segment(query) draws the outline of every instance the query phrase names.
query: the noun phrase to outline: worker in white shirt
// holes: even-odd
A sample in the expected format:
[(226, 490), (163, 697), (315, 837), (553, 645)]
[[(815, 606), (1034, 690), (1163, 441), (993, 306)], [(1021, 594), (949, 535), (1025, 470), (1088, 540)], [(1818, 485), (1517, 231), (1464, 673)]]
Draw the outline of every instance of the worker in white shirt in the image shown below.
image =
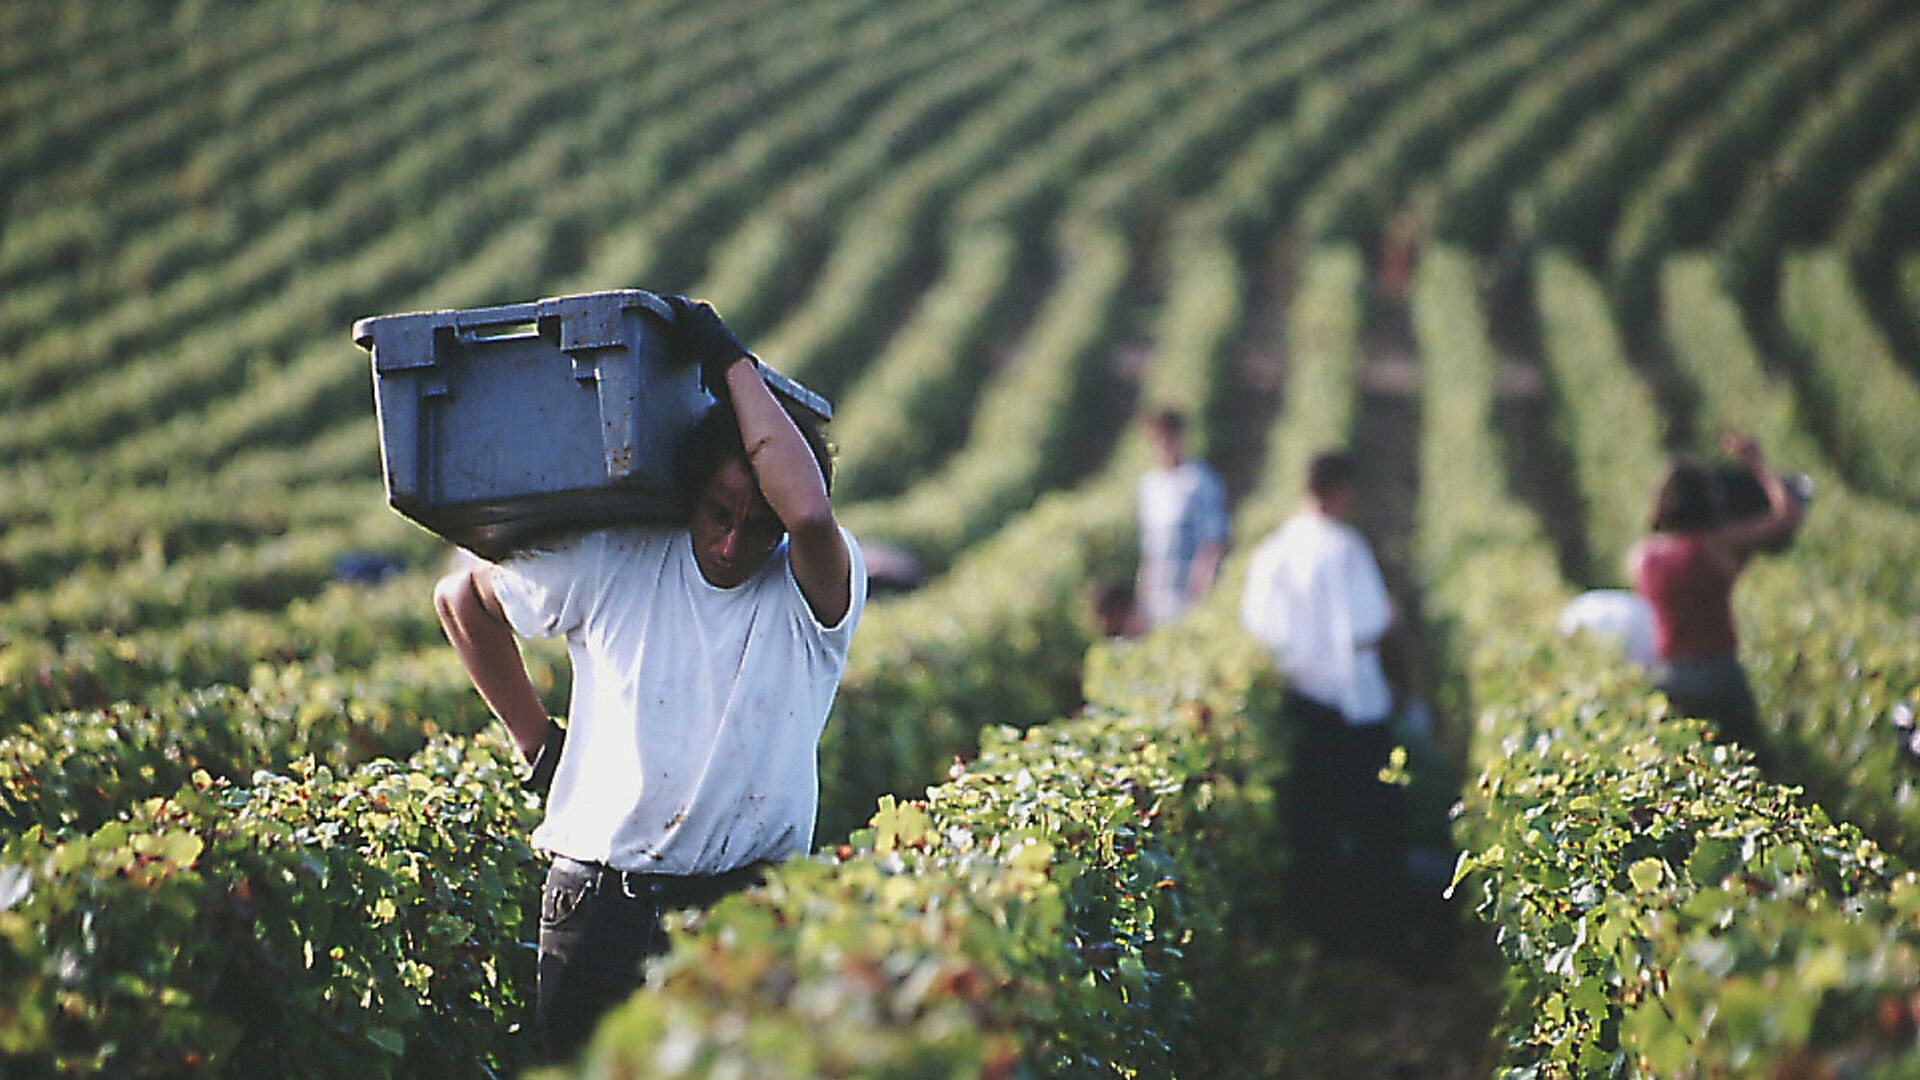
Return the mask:
[(1176, 618), (1208, 593), (1217, 577), (1226, 548), (1228, 531), (1225, 489), (1216, 472), (1203, 461), (1188, 456), (1185, 445), (1185, 420), (1178, 411), (1162, 409), (1147, 414), (1143, 423), (1157, 466), (1143, 475), (1138, 486), (1141, 556), (1135, 592), (1142, 629), (1151, 629)]
[[(793, 414), (769, 392), (755, 360), (709, 305), (673, 297), (675, 351), (697, 364), (718, 402), (686, 440), (685, 469), (692, 505), (685, 525), (602, 529), (545, 550), (455, 571), (435, 591), (439, 618), (474, 683), (551, 791), (532, 846), (553, 859), (541, 899), (536, 1024), (544, 1060), (570, 1060), (592, 1034), (597, 1019), (643, 984), (647, 959), (666, 948), (658, 923), (664, 911), (704, 906), (755, 881), (764, 867), (810, 850), (818, 800), (817, 749), (868, 589), (860, 547), (837, 522), (830, 500), (831, 461), (817, 424)], [(562, 733), (535, 697), (514, 634), (565, 637), (573, 672), (571, 723)]]
[(1396, 626), (1397, 614), (1368, 543), (1346, 520), (1356, 500), (1353, 460), (1343, 452), (1319, 454), (1310, 465), (1304, 506), (1257, 546), (1246, 581), (1241, 613), (1246, 630), (1270, 652), (1287, 685), (1280, 719), (1295, 737), (1289, 815), (1296, 834), (1291, 876), (1301, 886), (1309, 920), (1361, 917), (1396, 904), (1404, 855), (1401, 789), (1380, 779), (1395, 744), (1388, 721), (1395, 704), (1380, 658), (1379, 643)]

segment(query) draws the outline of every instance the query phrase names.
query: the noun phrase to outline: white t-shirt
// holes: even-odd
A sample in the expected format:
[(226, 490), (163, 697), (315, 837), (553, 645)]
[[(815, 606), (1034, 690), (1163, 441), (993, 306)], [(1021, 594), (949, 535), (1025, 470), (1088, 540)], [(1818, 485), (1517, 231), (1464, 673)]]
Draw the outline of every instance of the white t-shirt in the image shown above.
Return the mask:
[(1584, 632), (1618, 643), (1629, 662), (1643, 669), (1652, 669), (1657, 662), (1655, 617), (1651, 605), (1637, 593), (1623, 589), (1604, 589), (1584, 592), (1562, 607), (1557, 620), (1559, 632), (1565, 637)]
[(1257, 547), (1251, 563), (1242, 600), (1242, 624), (1271, 654), (1294, 692), (1340, 711), (1350, 724), (1383, 722), (1391, 712), (1392, 699), (1375, 644), (1391, 625), (1392, 609), (1380, 571), (1363, 537), (1349, 525), (1312, 510), (1295, 514)]
[(574, 677), (568, 734), (547, 802), (547, 816), (532, 836), (535, 849), (623, 869), (670, 874), (715, 874), (758, 860), (782, 860), (810, 849), (818, 799), (817, 749), (866, 597), (867, 579), (860, 548), (843, 528), (851, 563), (850, 606), (836, 627), (818, 622), (791, 571), (784, 541), (751, 579), (732, 589), (717, 588), (700, 573), (686, 528), (636, 528), (590, 532), (554, 550), (513, 557), (496, 567), (494, 585), (511, 625), (524, 636), (566, 636)]
[(1193, 561), (1203, 545), (1227, 541), (1228, 525), (1224, 487), (1215, 472), (1201, 461), (1189, 459), (1170, 469), (1157, 469), (1143, 474), (1138, 486), (1138, 501), (1142, 566), (1142, 594), (1138, 600), (1148, 626), (1155, 626), (1177, 617), (1188, 605), (1187, 587)]

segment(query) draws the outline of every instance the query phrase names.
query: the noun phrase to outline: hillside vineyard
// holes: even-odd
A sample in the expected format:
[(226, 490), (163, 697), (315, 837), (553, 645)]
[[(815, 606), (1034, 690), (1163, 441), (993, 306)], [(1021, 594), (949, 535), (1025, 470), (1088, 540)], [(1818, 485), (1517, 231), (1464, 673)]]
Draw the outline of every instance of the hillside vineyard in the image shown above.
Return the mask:
[[(339, 0), (0, 5), (0, 1069), (5, 1075), (484, 1075), (526, 1067), (541, 859), (517, 754), (445, 642), (430, 598), (452, 551), (385, 506), (366, 355), (347, 338), (354, 318), (631, 287), (706, 297), (767, 362), (835, 399), (839, 515), (864, 543), (910, 553), (926, 580), (867, 609), (821, 748), (817, 853), (674, 930), (674, 950), (573, 1071), (658, 1076), (1340, 1075), (1339, 1029), (1385, 1021), (1334, 1000), (1339, 965), (1272, 911), (1289, 872), (1283, 783), (1295, 768), (1271, 663), (1237, 623), (1245, 555), (1294, 508), (1313, 453), (1350, 444), (1361, 459), (1367, 530), (1421, 642), (1444, 762), (1413, 762), (1412, 784), (1453, 803), (1450, 932), (1485, 946), (1423, 992), (1460, 998), (1477, 1027), (1409, 1075), (1914, 1075), (1920, 1063), (1920, 735), (1920, 10), (1902, 0), (987, 0), (462, 1), (389, 7)], [(1817, 492), (1790, 552), (1756, 561), (1735, 595), (1743, 657), (1761, 704), (1762, 760), (1669, 705), (1615, 655), (1554, 631), (1557, 610), (1584, 589), (1618, 587), (1669, 455), (1706, 455), (1738, 428)], [(1183, 620), (1135, 641), (1102, 638), (1090, 597), (1135, 572), (1137, 480), (1152, 458), (1135, 416), (1176, 407), (1232, 497), (1233, 544), (1220, 586)], [(549, 641), (525, 652), (548, 709), (567, 707), (567, 654)]]

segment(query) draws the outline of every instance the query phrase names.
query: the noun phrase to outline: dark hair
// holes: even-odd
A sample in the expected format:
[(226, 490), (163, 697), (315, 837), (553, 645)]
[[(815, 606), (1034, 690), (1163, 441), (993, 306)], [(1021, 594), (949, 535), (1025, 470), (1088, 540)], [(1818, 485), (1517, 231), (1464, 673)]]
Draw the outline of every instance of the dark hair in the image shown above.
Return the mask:
[(1176, 409), (1163, 407), (1149, 411), (1144, 418), (1147, 425), (1175, 437), (1181, 436), (1185, 432), (1186, 420), (1183, 414)]
[[(685, 443), (682, 478), (689, 499), (698, 494), (724, 462), (730, 458), (748, 464), (745, 444), (734, 409), (724, 404), (715, 404), (694, 424)], [(831, 494), (833, 477), (831, 449), (820, 420), (811, 413), (776, 396), (806, 442), (820, 469), (827, 491)]]
[(1717, 525), (1720, 518), (1712, 475), (1706, 467), (1692, 460), (1678, 459), (1670, 464), (1658, 487), (1649, 522), (1651, 531), (1674, 533), (1692, 533), (1705, 531)]
[(1309, 462), (1307, 488), (1316, 497), (1324, 498), (1352, 484), (1354, 475), (1354, 464), (1350, 455), (1343, 451), (1327, 451), (1318, 454)]

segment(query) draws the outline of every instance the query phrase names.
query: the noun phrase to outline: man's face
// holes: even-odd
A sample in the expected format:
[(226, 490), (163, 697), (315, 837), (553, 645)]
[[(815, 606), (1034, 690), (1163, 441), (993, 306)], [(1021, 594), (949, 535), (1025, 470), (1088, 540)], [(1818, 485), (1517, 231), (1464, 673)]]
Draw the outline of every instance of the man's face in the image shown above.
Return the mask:
[(1182, 436), (1180, 432), (1161, 424), (1150, 422), (1146, 426), (1149, 445), (1158, 463), (1164, 468), (1172, 468), (1182, 461)]
[(1345, 483), (1332, 488), (1321, 500), (1323, 511), (1331, 517), (1342, 520), (1348, 520), (1351, 516), (1356, 499), (1356, 490), (1351, 483)]
[(708, 582), (724, 589), (744, 583), (766, 562), (784, 534), (784, 527), (758, 490), (745, 465), (736, 458), (729, 458), (716, 469), (702, 490), (696, 495), (690, 526), (691, 537), (697, 565)]

